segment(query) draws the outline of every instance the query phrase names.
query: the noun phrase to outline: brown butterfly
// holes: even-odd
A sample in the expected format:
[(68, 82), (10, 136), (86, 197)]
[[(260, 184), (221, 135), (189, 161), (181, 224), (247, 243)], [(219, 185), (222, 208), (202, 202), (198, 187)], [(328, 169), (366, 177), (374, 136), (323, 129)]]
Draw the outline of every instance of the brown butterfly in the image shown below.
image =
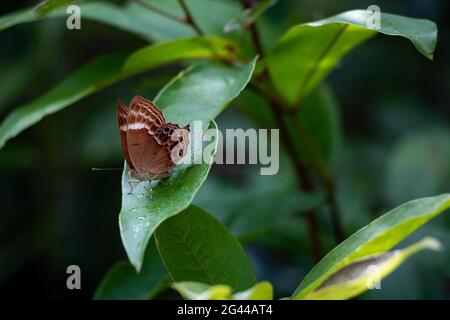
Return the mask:
[(131, 101), (129, 109), (118, 99), (118, 119), (120, 136), (122, 148), (125, 158), (129, 168), (129, 175), (139, 180), (154, 180), (161, 179), (169, 175), (168, 171), (174, 167), (186, 154), (189, 143), (189, 135), (190, 129), (188, 125), (181, 129), (178, 124), (166, 123), (162, 112), (150, 101), (140, 96), (135, 96)]

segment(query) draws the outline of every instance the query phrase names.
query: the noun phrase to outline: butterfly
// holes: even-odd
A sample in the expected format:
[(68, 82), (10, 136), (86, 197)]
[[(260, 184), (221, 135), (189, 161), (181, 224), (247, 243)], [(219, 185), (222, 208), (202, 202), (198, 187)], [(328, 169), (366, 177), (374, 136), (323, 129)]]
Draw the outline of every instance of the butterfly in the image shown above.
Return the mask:
[(118, 104), (118, 121), (121, 144), (124, 155), (129, 168), (129, 175), (138, 180), (159, 180), (168, 176), (171, 169), (186, 155), (189, 144), (189, 137), (190, 129), (189, 125), (182, 128), (177, 124), (170, 123), (166, 123), (163, 113), (150, 101), (140, 96), (136, 96), (131, 100), (129, 108), (125, 106), (119, 97)]

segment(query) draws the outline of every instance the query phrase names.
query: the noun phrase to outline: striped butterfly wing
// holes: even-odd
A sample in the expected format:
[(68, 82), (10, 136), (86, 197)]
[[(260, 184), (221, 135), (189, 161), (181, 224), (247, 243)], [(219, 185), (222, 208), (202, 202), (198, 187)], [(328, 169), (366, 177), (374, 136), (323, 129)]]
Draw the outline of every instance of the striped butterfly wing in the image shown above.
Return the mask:
[(119, 126), (122, 148), (132, 176), (141, 180), (148, 180), (156, 177), (165, 175), (186, 153), (189, 143), (189, 126), (181, 128), (176, 124), (166, 123), (162, 113), (151, 101), (139, 96), (135, 96), (132, 100), (129, 108), (123, 105), (120, 98), (118, 102), (118, 114)]
[(133, 164), (137, 178), (148, 179), (165, 173), (176, 165), (171, 161), (170, 154), (166, 147), (156, 141), (155, 136), (157, 130), (165, 124), (165, 120), (161, 111), (150, 101), (140, 96), (137, 96), (132, 99), (127, 119), (127, 123), (126, 142), (130, 160)]

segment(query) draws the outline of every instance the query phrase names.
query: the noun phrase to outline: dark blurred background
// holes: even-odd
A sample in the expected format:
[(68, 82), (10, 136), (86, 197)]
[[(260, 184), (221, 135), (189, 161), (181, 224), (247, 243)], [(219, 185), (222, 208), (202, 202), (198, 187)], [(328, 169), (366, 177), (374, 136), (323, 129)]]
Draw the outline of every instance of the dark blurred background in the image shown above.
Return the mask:
[[(44, 119), (7, 143), (0, 151), (1, 200), (0, 231), (0, 295), (11, 298), (27, 297), (46, 298), (90, 298), (105, 272), (116, 260), (126, 258), (119, 236), (118, 217), (120, 206), (120, 172), (92, 172), (90, 167), (119, 167), (123, 161), (117, 132), (115, 102), (119, 94), (125, 101), (135, 94), (154, 96), (160, 87), (180, 69), (174, 66), (160, 69), (120, 82)], [(444, 0), (378, 1), (335, 1), (327, 0), (292, 1), (280, 0), (266, 15), (266, 20), (273, 25), (273, 33), (277, 34), (297, 23), (320, 19), (340, 12), (376, 4), (385, 12), (434, 20), (440, 32), (434, 62), (429, 61), (416, 51), (407, 40), (379, 35), (356, 49), (328, 77), (327, 82), (335, 94), (341, 119), (343, 143), (334, 162), (339, 197), (346, 233), (350, 234), (391, 208), (412, 199), (450, 191), (450, 54), (450, 3)], [(0, 33), (0, 119), (4, 118), (12, 109), (38, 97), (74, 71), (101, 54), (121, 49), (136, 49), (149, 43), (136, 35), (96, 22), (82, 20), (82, 31), (68, 31), (64, 26), (66, 20), (58, 18), (16, 26)], [(369, 299), (450, 299), (450, 218), (447, 213), (433, 221), (412, 236), (407, 242), (429, 234), (437, 238), (446, 246), (441, 253), (424, 253), (416, 256), (382, 282), (382, 290), (373, 290), (359, 297)], [(289, 295), (313, 264), (309, 257), (306, 232), (303, 220), (291, 221), (288, 217), (273, 227), (267, 235), (247, 247), (260, 279), (268, 279), (274, 283), (277, 297)], [(224, 169), (216, 165), (195, 201), (222, 219), (221, 213), (243, 193), (238, 190), (249, 190), (253, 185), (272, 184), (270, 177), (255, 179), (252, 168), (237, 166)], [(247, 127), (252, 125), (232, 104), (218, 119), (219, 127)], [(66, 266), (78, 264), (82, 271), (82, 290), (69, 291), (66, 287)], [(35, 5), (36, 1), (1, 1), (0, 15)], [(326, 252), (335, 246), (324, 214), (322, 240)], [(276, 210), (289, 210), (289, 202), (279, 201), (283, 194), (268, 200)], [(250, 201), (246, 205), (250, 211), (256, 204)]]

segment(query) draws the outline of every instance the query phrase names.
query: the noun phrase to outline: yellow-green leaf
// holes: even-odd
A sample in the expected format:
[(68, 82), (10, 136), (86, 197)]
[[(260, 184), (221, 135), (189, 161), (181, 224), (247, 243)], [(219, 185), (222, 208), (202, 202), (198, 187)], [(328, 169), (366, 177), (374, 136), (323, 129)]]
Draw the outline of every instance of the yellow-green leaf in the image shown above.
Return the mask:
[(172, 288), (179, 292), (183, 297), (184, 299), (193, 300), (232, 300), (231, 287), (227, 285), (214, 285), (212, 286), (208, 284), (197, 282), (183, 281), (185, 282), (177, 282), (172, 284)]
[(403, 249), (388, 252), (367, 257), (357, 260), (339, 270), (332, 275), (315, 291), (307, 295), (304, 300), (339, 300), (348, 299), (358, 295), (367, 290), (376, 288), (377, 285), (381, 285), (380, 281), (396, 269), (407, 259), (413, 254), (426, 249), (439, 250), (441, 246), (439, 242), (433, 238), (426, 238), (418, 242)]
[(437, 196), (418, 199), (408, 202), (394, 209), (383, 215), (355, 233), (341, 243), (331, 251), (318, 263), (313, 268), (305, 277), (297, 288), (292, 296), (293, 299), (301, 299), (307, 296), (312, 292), (319, 288), (322, 283), (338, 270), (360, 259), (374, 255), (383, 253), (389, 250), (406, 237), (428, 221), (450, 207), (450, 193)]

